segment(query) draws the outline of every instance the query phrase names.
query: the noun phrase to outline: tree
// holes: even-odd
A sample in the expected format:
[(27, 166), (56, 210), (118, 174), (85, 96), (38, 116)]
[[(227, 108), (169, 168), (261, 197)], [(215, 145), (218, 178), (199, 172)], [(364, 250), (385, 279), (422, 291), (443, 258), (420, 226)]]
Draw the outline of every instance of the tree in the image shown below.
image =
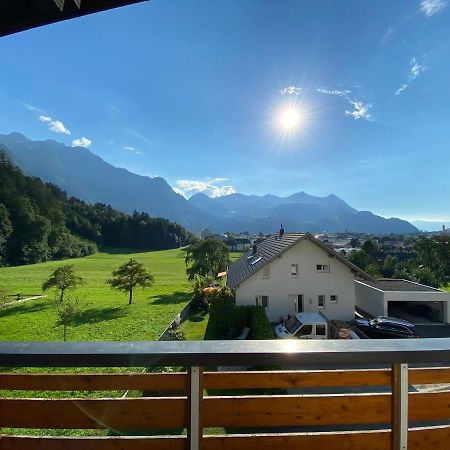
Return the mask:
[(59, 298), (59, 304), (63, 303), (65, 292), (69, 289), (73, 289), (82, 283), (83, 280), (82, 277), (76, 275), (74, 270), (73, 265), (65, 265), (57, 268), (47, 280), (43, 283), (42, 288), (44, 292), (51, 288), (54, 288), (60, 291)]
[(108, 284), (115, 290), (129, 293), (129, 304), (132, 305), (133, 289), (136, 287), (146, 288), (151, 287), (154, 282), (154, 277), (145, 269), (144, 265), (131, 258), (128, 262), (122, 265), (112, 273), (113, 277), (105, 282)]
[(354, 237), (352, 237), (349, 242), (352, 248), (359, 248), (361, 244), (359, 239)]
[(382, 272), (384, 277), (390, 278), (392, 277), (395, 271), (396, 267), (398, 263), (398, 259), (396, 256), (390, 255), (388, 254), (385, 259), (383, 263), (383, 265)]
[(356, 250), (358, 251), (354, 251), (349, 255), (348, 260), (357, 266), (361, 269), (365, 271), (368, 266), (373, 263), (373, 260), (365, 251), (361, 250)]
[(225, 243), (214, 238), (209, 237), (201, 241), (186, 248), (186, 257), (185, 255), (186, 270), (189, 280), (193, 280), (196, 274), (205, 277), (212, 277), (216, 278), (217, 274), (227, 269), (229, 261), (229, 250)]
[(354, 264), (367, 273), (375, 278), (379, 278), (381, 276), (378, 265), (374, 258), (366, 253), (364, 250), (358, 250), (353, 252), (349, 255), (348, 260)]
[(361, 248), (362, 248), (362, 250), (366, 252), (369, 256), (373, 257), (375, 254), (377, 250), (377, 245), (370, 239), (369, 239), (365, 241)]
[(0, 266), (5, 258), (5, 245), (13, 230), (12, 224), (10, 220), (8, 211), (4, 204), (0, 203)]
[(63, 338), (66, 342), (67, 334), (67, 327), (73, 324), (80, 313), (81, 309), (78, 300), (72, 298), (68, 298), (62, 303), (58, 303), (57, 308), (58, 320), (57, 325), (63, 325)]

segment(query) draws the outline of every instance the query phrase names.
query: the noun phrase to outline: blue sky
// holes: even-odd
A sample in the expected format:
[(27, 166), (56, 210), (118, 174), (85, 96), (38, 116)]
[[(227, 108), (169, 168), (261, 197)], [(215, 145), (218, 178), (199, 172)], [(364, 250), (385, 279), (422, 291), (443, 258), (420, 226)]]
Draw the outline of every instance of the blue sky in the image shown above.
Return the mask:
[[(113, 164), (143, 175), (163, 177), (174, 187), (188, 196), (199, 190), (214, 196), (233, 192), (286, 195), (303, 190), (314, 195), (336, 194), (358, 209), (366, 209), (387, 217), (394, 216), (410, 219), (450, 220), (450, 56), (450, 7), (448, 0), (361, 1), (239, 0), (155, 0), (22, 33), (0, 39), (2, 66), (0, 77), (1, 132), (19, 131), (32, 139), (54, 139), (70, 145), (83, 145)], [(297, 111), (300, 124), (289, 131), (283, 128), (279, 119), (288, 108)]]

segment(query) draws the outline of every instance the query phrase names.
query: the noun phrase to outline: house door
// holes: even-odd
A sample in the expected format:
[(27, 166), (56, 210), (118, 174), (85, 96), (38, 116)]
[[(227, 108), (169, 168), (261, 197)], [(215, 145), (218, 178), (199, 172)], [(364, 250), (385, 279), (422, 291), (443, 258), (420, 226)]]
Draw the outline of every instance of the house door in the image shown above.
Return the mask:
[(289, 299), (293, 308), (295, 313), (302, 313), (303, 311), (303, 295), (299, 294), (294, 294), (296, 295), (289, 295)]

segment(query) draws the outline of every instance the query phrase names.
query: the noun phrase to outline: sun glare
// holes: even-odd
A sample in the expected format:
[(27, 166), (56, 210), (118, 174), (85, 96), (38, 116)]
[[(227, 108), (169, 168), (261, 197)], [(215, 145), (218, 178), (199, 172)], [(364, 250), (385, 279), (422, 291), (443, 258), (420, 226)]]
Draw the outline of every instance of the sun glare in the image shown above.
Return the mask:
[(291, 130), (298, 126), (300, 122), (300, 115), (297, 110), (293, 108), (289, 108), (282, 113), (280, 117), (280, 122), (282, 127), (286, 130)]

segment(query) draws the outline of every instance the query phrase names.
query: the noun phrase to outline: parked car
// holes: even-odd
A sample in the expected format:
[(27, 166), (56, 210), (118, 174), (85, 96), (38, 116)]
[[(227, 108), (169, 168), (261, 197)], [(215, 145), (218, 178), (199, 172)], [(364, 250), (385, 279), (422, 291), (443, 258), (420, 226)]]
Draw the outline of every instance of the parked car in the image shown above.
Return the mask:
[(372, 319), (356, 319), (356, 326), (370, 338), (414, 338), (418, 337), (414, 325), (408, 321), (396, 318), (382, 316)]
[(320, 313), (298, 313), (281, 324), (276, 326), (274, 330), (277, 337), (283, 339), (292, 339), (296, 338), (301, 339), (328, 339), (328, 322)]

